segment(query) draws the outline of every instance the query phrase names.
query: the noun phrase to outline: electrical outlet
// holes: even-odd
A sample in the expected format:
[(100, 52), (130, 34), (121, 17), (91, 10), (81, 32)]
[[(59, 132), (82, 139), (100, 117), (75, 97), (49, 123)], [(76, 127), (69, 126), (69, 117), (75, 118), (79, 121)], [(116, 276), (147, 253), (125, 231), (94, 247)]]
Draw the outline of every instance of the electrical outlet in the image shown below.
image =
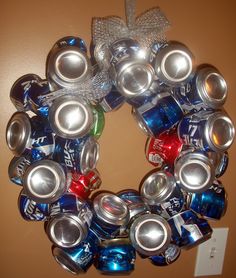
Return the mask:
[(222, 272), (226, 245), (228, 233), (229, 228), (214, 228), (213, 230), (212, 237), (208, 240), (200, 245), (199, 245), (197, 253), (197, 257), (194, 276), (218, 275), (220, 275)]

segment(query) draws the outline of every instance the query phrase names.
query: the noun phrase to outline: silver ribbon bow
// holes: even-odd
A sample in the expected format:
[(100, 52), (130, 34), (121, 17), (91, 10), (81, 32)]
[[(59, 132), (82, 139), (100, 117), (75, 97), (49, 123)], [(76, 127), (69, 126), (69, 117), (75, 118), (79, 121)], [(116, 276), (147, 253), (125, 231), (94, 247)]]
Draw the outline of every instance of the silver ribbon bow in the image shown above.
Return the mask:
[(160, 42), (165, 41), (165, 35), (164, 33), (169, 26), (170, 28), (170, 24), (168, 20), (158, 7), (152, 8), (146, 11), (135, 18), (135, 0), (126, 0), (126, 11), (127, 25), (120, 17), (112, 16), (101, 18), (93, 18), (92, 25), (92, 31), (93, 41), (95, 45), (102, 45), (109, 46), (113, 42), (118, 39), (123, 38), (130, 38), (138, 40), (141, 45), (146, 48), (150, 47), (155, 41)]

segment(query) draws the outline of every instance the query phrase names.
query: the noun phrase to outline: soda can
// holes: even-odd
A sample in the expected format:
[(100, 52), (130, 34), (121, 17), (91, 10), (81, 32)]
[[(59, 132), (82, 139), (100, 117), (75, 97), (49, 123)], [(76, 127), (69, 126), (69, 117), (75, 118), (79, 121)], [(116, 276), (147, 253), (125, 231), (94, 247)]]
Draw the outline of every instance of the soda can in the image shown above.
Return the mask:
[(88, 235), (84, 241), (82, 242), (77, 246), (73, 248), (63, 248), (55, 246), (52, 246), (52, 254), (58, 264), (62, 266), (62, 268), (69, 272), (73, 274), (81, 274), (86, 272), (93, 263), (95, 255), (96, 255), (98, 248), (99, 240), (95, 234), (91, 231), (89, 231)]
[(74, 139), (83, 137), (89, 133), (93, 127), (94, 123), (94, 118), (92, 108), (85, 99), (79, 96), (75, 95), (66, 95), (56, 98), (53, 103), (49, 109), (49, 120), (51, 127), (55, 134), (61, 137), (69, 139)]
[(211, 227), (210, 226), (206, 220), (198, 217), (194, 212), (190, 210), (186, 210), (174, 216), (168, 220), (168, 222), (171, 228), (172, 234), (172, 239), (173, 243), (174, 243), (180, 247), (186, 249), (191, 248), (207, 240), (211, 237), (212, 231)]
[(87, 203), (70, 192), (62, 196), (59, 200), (51, 204), (50, 211), (50, 217), (48, 222), (46, 226), (46, 232), (50, 240), (56, 245), (65, 248), (72, 248), (80, 244), (86, 237), (88, 233), (92, 218), (92, 213)]
[(168, 165), (173, 165), (176, 159), (179, 155), (183, 147), (183, 143), (180, 141), (176, 132), (165, 132), (156, 137), (149, 137), (146, 142), (145, 149), (146, 158), (152, 165), (157, 166), (160, 164), (158, 160), (158, 156), (162, 160), (162, 164), (164, 163)]
[(164, 47), (163, 47), (158, 51), (154, 60), (154, 66), (155, 72), (158, 78), (159, 79), (166, 84), (170, 85), (174, 85), (183, 83), (192, 78), (193, 73), (194, 69), (194, 59), (193, 55), (189, 49), (184, 45), (178, 42), (171, 42)]
[(149, 259), (152, 263), (153, 264), (157, 266), (166, 266), (173, 263), (174, 262), (178, 259), (181, 253), (181, 249), (176, 245), (171, 243), (164, 252), (163, 252), (157, 256), (151, 256)]
[(27, 196), (33, 200), (38, 203), (53, 203), (63, 195), (67, 190), (71, 182), (71, 175), (68, 171), (67, 174), (65, 170), (61, 165), (54, 161), (45, 159), (44, 160), (38, 161), (33, 163), (29, 166), (24, 174), (23, 179), (23, 187)]
[(181, 154), (177, 159), (175, 163), (174, 173), (176, 181), (182, 189), (186, 191), (195, 193), (202, 192), (206, 190), (211, 186), (213, 181), (215, 178), (215, 169), (211, 161), (205, 153), (201, 151), (196, 150), (192, 151), (191, 149), (181, 153)]
[(130, 228), (129, 236), (131, 243), (136, 250), (138, 252), (142, 255), (147, 256), (157, 255), (163, 252), (167, 247), (170, 243), (171, 235), (171, 230), (169, 225), (165, 219), (155, 214), (144, 214), (135, 219)]
[(188, 83), (180, 87), (173, 88), (173, 93), (181, 103), (185, 106), (186, 110), (192, 111), (196, 110), (207, 109), (217, 109), (221, 108), (224, 104), (226, 100), (227, 96), (227, 86), (226, 82), (223, 77), (218, 70), (214, 67), (210, 65), (202, 65), (199, 66), (193, 79)]
[(233, 124), (231, 120), (227, 114), (223, 111), (200, 111), (190, 115), (185, 116), (180, 122), (178, 126), (178, 135), (180, 139), (184, 144), (192, 146), (208, 151), (223, 152), (227, 150), (231, 145), (233, 141), (235, 134), (235, 129)]
[(50, 84), (52, 90), (56, 90), (59, 88), (74, 88), (90, 77), (92, 69), (91, 64), (86, 52), (86, 47), (84, 41), (79, 38), (73, 37), (67, 37), (59, 40), (53, 47), (48, 55), (47, 59), (46, 74)]
[(18, 205), (19, 211), (23, 219), (24, 219), (28, 221), (45, 221), (48, 219), (50, 211), (50, 207), (49, 204), (37, 203), (31, 199), (25, 194), (23, 190), (21, 190), (21, 191), (18, 198)]
[[(150, 86), (153, 80), (154, 76), (154, 71), (152, 67), (148, 61), (148, 53), (142, 49), (140, 44), (137, 41), (130, 38), (123, 38), (115, 41), (111, 44), (109, 46), (108, 56), (110, 61), (110, 74), (119, 92), (125, 96), (126, 98), (130, 98), (138, 95), (146, 91)], [(98, 50), (95, 48), (96, 52)]]
[(183, 209), (184, 205), (184, 197), (182, 192), (176, 183), (174, 176), (170, 173), (164, 170), (158, 171), (153, 172), (153, 171), (146, 176), (141, 184), (141, 188), (140, 189), (141, 195), (144, 199), (149, 205), (151, 209), (152, 213), (160, 214), (163, 218), (167, 218), (179, 213)]
[(100, 175), (97, 169), (94, 169), (83, 175), (79, 173), (73, 173), (72, 176), (72, 181), (70, 186), (68, 190), (68, 192), (72, 192), (73, 193), (80, 198), (87, 200), (92, 191), (93, 191), (99, 188), (102, 182), (101, 179)]
[(102, 108), (104, 112), (109, 112), (118, 110), (125, 102), (125, 97), (118, 91), (114, 85), (113, 84), (111, 91), (105, 96), (102, 99), (99, 104)]
[(43, 81), (38, 75), (34, 74), (27, 74), (23, 76), (16, 80), (11, 89), (10, 94), (10, 98), (12, 102), (18, 111), (26, 111), (31, 110), (33, 111), (29, 102), (29, 95), (32, 97), (35, 93), (37, 96), (42, 95), (43, 95), (49, 92), (49, 89), (48, 84), (45, 80)]
[(10, 162), (8, 169), (8, 174), (10, 181), (18, 185), (23, 185), (23, 176), (27, 168), (30, 166), (31, 162), (29, 159), (29, 158), (21, 156), (22, 157), (13, 157), (13, 158)]
[(215, 174), (216, 178), (218, 178), (222, 176), (225, 172), (227, 169), (229, 161), (229, 156), (227, 151), (223, 152), (209, 152), (207, 153), (209, 158), (212, 162), (215, 168)]
[(100, 243), (94, 264), (97, 270), (99, 270), (102, 274), (111, 275), (128, 275), (134, 270), (134, 266), (136, 257), (135, 249), (131, 244), (129, 238), (117, 238), (115, 239), (106, 240)]
[(94, 120), (94, 124), (91, 131), (90, 130), (90, 135), (94, 137), (96, 140), (99, 139), (104, 129), (105, 123), (105, 118), (104, 113), (102, 108), (99, 104), (95, 106), (94, 106), (92, 110), (93, 112)]
[(122, 226), (126, 226), (129, 220), (129, 211), (127, 206), (125, 202), (120, 198), (114, 194), (110, 193), (100, 193), (94, 198), (93, 203), (93, 220), (91, 225), (91, 229), (97, 234), (99, 238), (104, 239), (110, 239), (116, 237), (119, 233)]
[(189, 208), (193, 210), (194, 212), (198, 213), (205, 218), (213, 219), (214, 220), (218, 220), (225, 215), (225, 214), (227, 210), (227, 204), (228, 200), (227, 198), (227, 194), (223, 186), (220, 181), (216, 180), (215, 180), (209, 189), (201, 193), (189, 193), (187, 199), (187, 203)]
[(21, 156), (30, 153), (32, 154), (32, 160), (38, 160), (49, 157), (53, 153), (55, 145), (54, 138), (53, 134), (45, 128), (46, 123), (36, 116), (31, 118), (24, 112), (15, 112), (9, 121), (6, 130), (6, 139), (8, 147), (12, 151), (15, 156)]
[(155, 137), (168, 130), (175, 125), (181, 120), (183, 116), (183, 112), (180, 106), (174, 97), (168, 92), (163, 92), (158, 94), (149, 102), (144, 104), (137, 108), (133, 108), (132, 112), (139, 126), (144, 132), (146, 135), (150, 136)]
[(53, 159), (66, 167), (68, 171), (70, 171), (74, 173), (78, 173), (85, 174), (92, 170), (96, 168), (96, 166), (99, 156), (99, 145), (97, 141), (92, 137), (86, 137), (75, 139), (74, 140), (61, 138), (62, 137), (56, 137), (55, 141), (56, 143), (55, 151), (53, 155)]
[(119, 191), (116, 195), (120, 198), (127, 204), (129, 212), (130, 220), (129, 218), (129, 223), (135, 218), (133, 217), (137, 217), (141, 214), (148, 213), (150, 212), (150, 209), (148, 205), (143, 201), (142, 197), (137, 190), (131, 189), (124, 189), (126, 190)]

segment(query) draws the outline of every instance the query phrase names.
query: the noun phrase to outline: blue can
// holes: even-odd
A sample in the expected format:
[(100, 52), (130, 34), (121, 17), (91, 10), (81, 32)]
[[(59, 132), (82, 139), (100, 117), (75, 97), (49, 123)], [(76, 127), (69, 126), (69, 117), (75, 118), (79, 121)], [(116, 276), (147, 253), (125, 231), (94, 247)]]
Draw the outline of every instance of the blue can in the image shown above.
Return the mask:
[(159, 135), (163, 132), (168, 130), (179, 122), (182, 118), (184, 114), (180, 106), (174, 97), (168, 92), (162, 92), (164, 93), (157, 94), (152, 100), (137, 108), (133, 108), (133, 113), (139, 125), (146, 134), (154, 137)]
[(20, 213), (23, 218), (24, 219), (28, 221), (45, 221), (48, 219), (50, 211), (50, 208), (49, 204), (36, 203), (36, 202), (32, 200), (25, 194), (23, 190), (22, 190), (19, 195), (18, 202), (18, 206)]
[(58, 40), (54, 45), (54, 47), (63, 48), (61, 47), (73, 46), (77, 47), (86, 53), (87, 51), (87, 47), (85, 41), (79, 37), (71, 36), (67, 36)]
[(208, 156), (212, 162), (215, 167), (215, 174), (216, 178), (218, 178), (222, 176), (225, 172), (227, 169), (229, 161), (229, 155), (227, 151), (223, 152), (207, 152)]
[(115, 238), (117, 239), (106, 240), (101, 243), (99, 247), (97, 255), (94, 264), (97, 270), (98, 270), (103, 274), (108, 274), (112, 275), (117, 274), (117, 275), (128, 274), (134, 270), (134, 266), (136, 257), (135, 249), (127, 238)]
[(152, 256), (149, 258), (152, 263), (157, 266), (165, 266), (171, 264), (176, 261), (179, 257), (181, 253), (181, 248), (174, 244), (170, 244), (165, 251), (157, 256)]
[(113, 84), (111, 91), (103, 98), (102, 99), (99, 104), (100, 104), (104, 111), (105, 112), (109, 112), (118, 110), (125, 102), (125, 97), (118, 91), (114, 85)]
[(65, 139), (58, 136), (55, 139), (55, 151), (53, 155), (53, 159), (66, 167), (68, 171), (73, 172), (80, 173), (84, 174), (90, 170), (95, 169), (99, 154), (98, 155), (99, 150), (99, 146), (96, 140), (92, 137), (86, 136), (81, 138), (75, 139)]
[(10, 180), (14, 183), (21, 186), (23, 185), (23, 176), (26, 170), (31, 164), (29, 157), (25, 157), (21, 156), (22, 157), (13, 157), (13, 158), (10, 162), (8, 169), (8, 175)]
[(178, 126), (178, 135), (180, 139), (184, 144), (189, 145), (208, 151), (223, 152), (227, 150), (231, 145), (233, 141), (235, 133), (234, 125), (229, 117), (225, 112), (221, 111), (202, 111), (189, 115), (185, 116), (180, 122)]
[(227, 195), (225, 190), (223, 186), (220, 181), (216, 180), (215, 180), (212, 185), (209, 189), (201, 193), (197, 193), (189, 194), (188, 197), (188, 207), (205, 218), (209, 218), (211, 219), (218, 220), (225, 215), (227, 208)]
[(73, 274), (78, 274), (85, 273), (93, 263), (95, 255), (97, 254), (98, 247), (99, 241), (98, 237), (91, 231), (88, 234), (87, 238), (79, 245), (73, 248), (67, 249), (69, 248), (62, 248), (54, 246), (52, 246), (52, 253), (55, 259), (63, 268), (64, 269)]
[(186, 210), (172, 217), (168, 220), (168, 222), (171, 228), (172, 234), (172, 239), (173, 243), (174, 243), (180, 247), (185, 248), (191, 248), (207, 240), (211, 237), (212, 231), (212, 230), (207, 220), (198, 217), (194, 212), (190, 210)]

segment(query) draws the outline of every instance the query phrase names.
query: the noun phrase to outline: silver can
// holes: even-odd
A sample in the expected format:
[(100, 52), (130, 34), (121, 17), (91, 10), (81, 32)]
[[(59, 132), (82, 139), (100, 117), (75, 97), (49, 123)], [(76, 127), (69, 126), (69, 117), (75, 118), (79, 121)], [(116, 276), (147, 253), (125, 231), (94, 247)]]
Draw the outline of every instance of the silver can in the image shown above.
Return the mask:
[(89, 59), (86, 53), (77, 47), (68, 45), (64, 47), (54, 47), (50, 52), (48, 56), (47, 63), (47, 71), (46, 75), (53, 90), (55, 90), (61, 87), (64, 88), (74, 88), (91, 76), (91, 64)]
[(56, 99), (51, 106), (49, 110), (49, 120), (51, 127), (55, 133), (61, 137), (70, 139), (74, 139), (85, 136), (89, 133), (92, 128), (94, 123), (94, 119), (93, 112), (91, 107), (85, 99), (78, 96), (72, 95), (66, 95)]
[(132, 224), (130, 228), (129, 236), (132, 244), (136, 250), (142, 255), (147, 256), (157, 255), (161, 253), (169, 246), (171, 238), (171, 230), (169, 225), (165, 219), (155, 214), (145, 214), (137, 218)]
[(62, 196), (66, 192), (70, 185), (71, 181), (71, 176), (69, 172), (66, 174), (62, 166), (54, 161), (45, 159), (45, 160), (38, 161), (30, 165), (27, 169), (23, 177), (23, 185), (25, 193), (34, 201), (40, 203), (50, 203), (54, 202)]
[(31, 164), (30, 160), (25, 157), (14, 157), (11, 161), (8, 168), (8, 175), (10, 180), (14, 183), (18, 185), (22, 185), (23, 181), (23, 176), (26, 170), (30, 165)]
[(178, 42), (170, 42), (168, 45), (160, 49), (159, 53), (158, 51), (154, 62), (154, 66), (158, 79), (163, 82), (169, 85), (173, 85), (180, 84), (186, 82), (191, 78), (194, 70), (194, 60), (193, 55), (189, 49), (184, 45)]
[(154, 76), (154, 70), (152, 66), (148, 63), (148, 54), (145, 50), (141, 48), (140, 44), (135, 40), (128, 38), (122, 38), (114, 42), (109, 46), (108, 55), (111, 65), (110, 70), (111, 76), (115, 83), (118, 89), (125, 97), (130, 98), (141, 94), (147, 90), (150, 86), (153, 80)]
[(193, 149), (186, 151), (181, 153), (181, 154), (177, 159), (175, 163), (174, 173), (177, 182), (182, 189), (188, 192), (202, 192), (206, 190), (211, 186), (213, 181), (215, 177), (215, 169), (212, 163), (208, 157), (204, 152), (198, 151)]

